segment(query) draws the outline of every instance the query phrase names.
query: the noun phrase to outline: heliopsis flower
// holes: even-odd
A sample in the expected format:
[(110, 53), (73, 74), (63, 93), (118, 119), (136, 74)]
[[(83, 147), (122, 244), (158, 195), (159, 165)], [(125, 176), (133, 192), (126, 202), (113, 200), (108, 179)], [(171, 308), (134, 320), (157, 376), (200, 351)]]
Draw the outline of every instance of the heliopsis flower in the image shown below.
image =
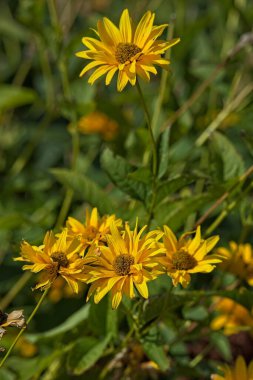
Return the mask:
[(82, 223), (75, 219), (76, 218), (69, 217), (66, 224), (68, 231), (68, 236), (72, 238), (78, 238), (82, 245), (82, 249), (84, 250), (92, 245), (98, 246), (102, 244), (103, 246), (106, 242), (106, 234), (110, 234), (110, 226), (113, 221), (119, 228), (122, 224), (121, 219), (116, 219), (116, 215), (107, 215), (100, 217), (98, 213), (97, 208), (93, 208), (90, 215), (89, 209), (86, 209), (86, 219), (84, 223)]
[(42, 246), (33, 246), (24, 240), (21, 245), (21, 256), (13, 260), (30, 262), (32, 264), (24, 265), (22, 270), (29, 270), (32, 272), (37, 273), (43, 270), (43, 279), (36, 285), (35, 289), (49, 287), (56, 278), (60, 276), (66, 280), (68, 284), (76, 294), (78, 291), (78, 281), (85, 281), (86, 277), (84, 273), (85, 265), (89, 261), (80, 257), (80, 253), (82, 248), (79, 239), (72, 239), (70, 242), (67, 238), (67, 229), (65, 229), (56, 237), (51, 231), (46, 233)]
[[(5, 313), (0, 310), (0, 340), (6, 332), (6, 327), (17, 327), (21, 329), (24, 327), (25, 327), (25, 319), (23, 314), (23, 310), (15, 310), (10, 313), (11, 314)], [(4, 351), (4, 347), (0, 347), (0, 351)]]
[(239, 304), (231, 299), (227, 298), (217, 298), (214, 304), (214, 309), (220, 314), (214, 318), (211, 323), (211, 329), (216, 330), (224, 329), (224, 335), (230, 335), (235, 334), (241, 331), (249, 330), (253, 332), (253, 317), (249, 311), (243, 306)]
[(116, 135), (119, 127), (117, 122), (114, 120), (110, 118), (105, 114), (101, 112), (95, 111), (85, 116), (83, 116), (78, 122), (78, 128), (81, 133), (88, 134), (93, 134), (97, 133), (101, 135), (104, 139), (108, 141), (113, 140), (113, 139)]
[(247, 368), (247, 366), (243, 357), (239, 356), (236, 360), (235, 365), (234, 367), (231, 367), (226, 364), (221, 366), (220, 369), (223, 374), (221, 375), (213, 374), (211, 377), (212, 380), (253, 380), (253, 362), (252, 360)]
[(233, 274), (241, 279), (246, 280), (250, 286), (253, 286), (253, 250), (250, 244), (238, 244), (232, 241), (229, 244), (229, 249), (223, 247), (219, 247), (216, 252), (223, 255), (228, 259), (220, 265), (221, 269), (222, 269)]
[(171, 276), (174, 286), (177, 286), (179, 282), (185, 288), (189, 283), (191, 278), (191, 274), (198, 273), (206, 273), (210, 272), (214, 269), (216, 264), (222, 261), (220, 256), (216, 255), (207, 255), (217, 243), (220, 237), (214, 236), (205, 240), (201, 238), (201, 233), (200, 226), (197, 227), (196, 233), (194, 238), (189, 238), (190, 233), (183, 234), (178, 241), (172, 230), (168, 226), (164, 226), (164, 244), (166, 251), (166, 258), (162, 259), (167, 271), (168, 275)]
[(138, 234), (137, 223), (134, 231), (131, 231), (127, 223), (125, 226), (125, 231), (121, 234), (116, 224), (114, 222), (110, 224), (111, 235), (107, 235), (107, 242), (108, 246), (101, 246), (97, 255), (97, 261), (89, 267), (88, 272), (89, 278), (87, 283), (92, 283), (88, 293), (87, 301), (94, 292), (94, 300), (97, 304), (110, 290), (112, 294), (112, 308), (117, 308), (121, 301), (123, 293), (132, 299), (135, 295), (134, 286), (144, 298), (148, 298), (148, 291), (147, 282), (156, 278), (161, 273), (157, 263), (158, 257), (163, 254), (164, 249), (159, 247), (157, 242), (164, 233), (160, 231), (152, 231), (141, 237), (146, 227), (143, 227)]
[(117, 90), (122, 91), (128, 82), (135, 86), (137, 75), (146, 81), (150, 81), (150, 73), (157, 74), (157, 71), (154, 65), (158, 65), (163, 68), (167, 69), (170, 62), (161, 56), (168, 49), (179, 42), (179, 38), (168, 41), (156, 40), (163, 32), (168, 25), (165, 24), (158, 26), (153, 25), (155, 14), (149, 11), (145, 13), (136, 28), (133, 27), (132, 21), (126, 8), (122, 13), (118, 29), (109, 19), (105, 17), (97, 23), (97, 31), (94, 31), (101, 40), (85, 37), (81, 40), (88, 49), (77, 53), (76, 56), (93, 61), (84, 67), (80, 74), (81, 77), (88, 71), (96, 67), (96, 69), (90, 77), (88, 81), (91, 85), (102, 75), (106, 74), (105, 84), (109, 85), (115, 73), (118, 71)]

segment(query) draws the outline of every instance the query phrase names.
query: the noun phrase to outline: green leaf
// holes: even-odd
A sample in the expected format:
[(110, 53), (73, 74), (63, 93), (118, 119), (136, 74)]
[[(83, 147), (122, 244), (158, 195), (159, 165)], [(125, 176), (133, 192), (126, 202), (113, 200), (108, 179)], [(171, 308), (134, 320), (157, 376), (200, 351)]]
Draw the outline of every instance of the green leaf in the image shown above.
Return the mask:
[(245, 167), (244, 162), (242, 158), (230, 140), (225, 136), (219, 132), (215, 132), (212, 137), (211, 142), (211, 148), (215, 154), (219, 157), (222, 162), (223, 176), (223, 180), (226, 181), (230, 179), (241, 175), (245, 171)]
[(128, 174), (128, 178), (132, 179), (138, 182), (140, 182), (146, 184), (150, 184), (152, 180), (152, 175), (150, 169), (145, 167), (140, 167), (142, 168), (139, 168), (135, 171), (131, 173)]
[(114, 154), (111, 150), (107, 148), (104, 151), (101, 157), (101, 166), (106, 172), (113, 183), (124, 192), (136, 199), (143, 201), (145, 201), (147, 194), (147, 185), (139, 181), (134, 180), (131, 176), (132, 172), (136, 172), (137, 168), (130, 164), (122, 157)]
[(37, 96), (35, 91), (29, 88), (22, 87), (18, 87), (13, 85), (1, 85), (0, 88), (0, 112), (15, 108), (21, 106), (33, 103), (36, 99)]
[(78, 340), (76, 344), (72, 349), (68, 357), (68, 361), (67, 365), (74, 375), (81, 375), (95, 364), (104, 353), (106, 347), (111, 339), (111, 335), (107, 335), (104, 339), (99, 342), (91, 337), (85, 337)]
[(16, 378), (15, 374), (11, 372), (7, 369), (5, 368), (1, 368), (0, 371), (0, 380), (16, 380)]
[(26, 337), (28, 340), (34, 343), (41, 340), (49, 339), (53, 339), (58, 336), (63, 334), (71, 330), (84, 321), (88, 318), (90, 310), (90, 304), (87, 304), (73, 314), (65, 321), (60, 325), (52, 329), (42, 333), (36, 334), (27, 334)]
[(228, 337), (224, 336), (224, 334), (220, 332), (212, 332), (212, 334), (210, 336), (210, 340), (220, 353), (222, 355), (223, 359), (228, 361), (231, 360), (232, 356), (230, 345), (230, 343), (228, 339)]
[(182, 189), (194, 181), (194, 180), (195, 179), (184, 176), (177, 176), (175, 177), (170, 179), (160, 184), (157, 190), (156, 202), (158, 204), (164, 199), (174, 193)]
[(183, 309), (183, 315), (186, 320), (200, 321), (204, 320), (208, 318), (208, 313), (205, 307), (200, 305), (198, 305), (193, 307), (185, 306)]
[(97, 207), (102, 214), (107, 213), (112, 213), (115, 207), (107, 194), (94, 182), (84, 175), (80, 173), (74, 172), (70, 170), (57, 168), (49, 170), (56, 178), (59, 182), (66, 186), (74, 191), (76, 195), (79, 199), (84, 200), (91, 204), (93, 207)]
[(168, 358), (162, 346), (160, 346), (155, 342), (145, 340), (142, 344), (143, 349), (146, 354), (149, 358), (151, 360), (155, 362), (159, 367), (161, 371), (165, 371), (169, 369), (170, 365), (169, 359)]
[(15, 357), (11, 357), (7, 362), (8, 367), (15, 373), (15, 371), (18, 375), (17, 379), (22, 380), (30, 380), (35, 377), (38, 379), (43, 370), (44, 370), (48, 367), (55, 358), (55, 357), (60, 355), (60, 351), (55, 351), (51, 354), (46, 356), (42, 356), (42, 355), (35, 358), (31, 358), (27, 359)]
[(170, 128), (167, 128), (161, 135), (158, 147), (158, 159), (159, 163), (158, 172), (158, 179), (161, 179), (166, 172), (167, 172), (169, 159), (169, 146), (170, 132)]

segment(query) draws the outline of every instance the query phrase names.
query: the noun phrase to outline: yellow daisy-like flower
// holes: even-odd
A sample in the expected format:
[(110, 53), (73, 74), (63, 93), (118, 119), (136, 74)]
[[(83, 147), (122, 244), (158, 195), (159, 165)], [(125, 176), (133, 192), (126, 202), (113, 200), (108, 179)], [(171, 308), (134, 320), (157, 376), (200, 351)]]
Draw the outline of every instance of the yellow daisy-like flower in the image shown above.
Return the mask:
[(21, 245), (21, 256), (13, 259), (17, 261), (24, 261), (32, 263), (23, 266), (23, 270), (29, 270), (32, 272), (37, 273), (43, 270), (43, 279), (36, 285), (35, 289), (44, 288), (50, 286), (53, 281), (59, 276), (65, 279), (73, 291), (73, 292), (78, 293), (78, 281), (84, 281), (87, 277), (84, 272), (85, 264), (90, 261), (80, 257), (81, 247), (80, 241), (77, 239), (72, 239), (70, 242), (67, 238), (67, 229), (64, 229), (56, 238), (51, 231), (46, 233), (42, 246), (33, 246), (24, 240)]
[(243, 306), (239, 304), (231, 299), (227, 298), (218, 298), (214, 305), (215, 311), (219, 311), (219, 315), (213, 319), (211, 323), (211, 329), (216, 330), (224, 329), (224, 335), (230, 335), (235, 334), (241, 331), (249, 330), (253, 333), (253, 317), (249, 311)]
[(89, 276), (87, 283), (92, 283), (88, 293), (87, 301), (94, 292), (94, 300), (97, 304), (110, 290), (112, 293), (112, 305), (113, 309), (117, 308), (121, 301), (123, 293), (132, 299), (135, 295), (134, 286), (144, 298), (148, 298), (148, 291), (147, 282), (156, 278), (161, 273), (157, 263), (158, 257), (164, 254), (164, 249), (159, 247), (157, 243), (164, 233), (160, 231), (152, 231), (141, 237), (146, 227), (143, 227), (138, 234), (137, 223), (134, 231), (131, 231), (127, 223), (125, 226), (125, 231), (121, 234), (115, 223), (110, 225), (111, 235), (107, 235), (107, 242), (108, 246), (101, 246), (95, 264), (90, 266), (87, 272)]
[(207, 255), (217, 243), (220, 237), (214, 236), (205, 240), (201, 238), (201, 233), (200, 226), (197, 227), (196, 233), (193, 239), (189, 238), (190, 233), (183, 234), (178, 241), (172, 230), (168, 226), (164, 226), (164, 244), (166, 251), (166, 258), (162, 259), (167, 271), (168, 275), (171, 276), (174, 286), (176, 286), (180, 283), (184, 288), (188, 285), (191, 279), (190, 275), (196, 273), (206, 273), (210, 272), (214, 269), (216, 264), (222, 261), (218, 255)]
[(101, 112), (95, 111), (83, 117), (78, 121), (78, 128), (81, 133), (88, 134), (94, 134), (96, 133), (101, 135), (104, 139), (105, 140), (109, 141), (114, 139), (118, 131), (119, 127), (118, 123), (114, 120), (110, 118), (105, 114)]
[(223, 247), (219, 247), (216, 252), (223, 255), (228, 259), (224, 262), (220, 266), (223, 270), (231, 273), (237, 276), (241, 279), (246, 280), (250, 286), (253, 286), (253, 250), (250, 244), (238, 244), (232, 241), (229, 244), (229, 249)]
[(212, 374), (211, 379), (214, 380), (253, 380), (253, 362), (252, 360), (247, 368), (247, 366), (243, 357), (239, 356), (236, 360), (235, 365), (234, 367), (231, 367), (226, 364), (226, 365), (221, 366), (221, 370), (223, 373), (223, 375)]
[(106, 234), (110, 234), (110, 225), (114, 222), (119, 228), (122, 224), (122, 219), (116, 219), (116, 215), (106, 215), (102, 217), (99, 216), (97, 208), (92, 208), (91, 214), (87, 208), (86, 211), (86, 219), (84, 223), (79, 222), (78, 220), (72, 217), (69, 217), (66, 224), (68, 231), (68, 237), (74, 238), (78, 238), (82, 245), (82, 249), (84, 250), (92, 245), (96, 245), (97, 246), (106, 244)]
[(88, 49), (77, 53), (76, 56), (86, 59), (93, 60), (83, 68), (80, 74), (82, 76), (91, 69), (97, 67), (88, 81), (91, 85), (102, 75), (106, 74), (105, 84), (109, 85), (115, 73), (118, 71), (117, 90), (122, 91), (128, 82), (135, 86), (137, 75), (146, 81), (150, 81), (150, 73), (157, 74), (157, 70), (154, 66), (155, 64), (167, 69), (170, 62), (161, 56), (168, 49), (179, 42), (179, 38), (168, 41), (156, 40), (163, 32), (168, 25), (165, 24), (158, 26), (153, 25), (155, 14), (149, 11), (145, 13), (136, 28), (133, 28), (131, 20), (127, 8), (122, 13), (118, 29), (108, 18), (104, 17), (102, 22), (100, 19), (97, 24), (97, 31), (94, 31), (101, 40), (85, 37), (81, 40)]

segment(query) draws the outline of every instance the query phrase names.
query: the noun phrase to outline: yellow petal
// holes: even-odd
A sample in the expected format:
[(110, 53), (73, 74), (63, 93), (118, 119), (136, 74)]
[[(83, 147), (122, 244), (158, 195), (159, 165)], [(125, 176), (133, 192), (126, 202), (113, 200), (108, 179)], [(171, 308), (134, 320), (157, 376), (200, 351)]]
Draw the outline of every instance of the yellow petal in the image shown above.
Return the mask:
[(85, 66), (79, 75), (81, 77), (88, 71), (93, 68), (100, 65), (104, 64), (106, 62), (100, 61), (93, 61), (91, 62)]
[(235, 375), (236, 379), (245, 380), (249, 380), (247, 374), (247, 368), (244, 360), (242, 356), (240, 356), (236, 359), (235, 370)]
[(147, 285), (145, 281), (141, 282), (143, 283), (135, 283), (135, 286), (139, 292), (142, 296), (143, 297), (147, 299), (148, 297), (148, 289)]
[(136, 29), (134, 37), (134, 43), (140, 48), (142, 48), (144, 45), (151, 32), (155, 15), (153, 12), (153, 14), (149, 11), (147, 11), (142, 18), (139, 23)]
[(129, 15), (128, 9), (125, 9), (122, 14), (120, 20), (119, 26), (123, 42), (126, 42), (131, 43), (132, 41), (132, 30), (131, 21)]
[(122, 43), (120, 31), (119, 30), (108, 18), (104, 17), (103, 20), (105, 29), (107, 33), (115, 45), (119, 44), (121, 41)]
[(117, 90), (120, 92), (124, 89), (128, 82), (128, 78), (125, 72), (123, 71), (119, 71), (118, 75), (117, 86)]
[(89, 78), (88, 83), (91, 83), (89, 84), (93, 85), (95, 81), (110, 70), (112, 68), (108, 65), (102, 65), (104, 66), (100, 66), (98, 69), (97, 68), (94, 72)]
[(105, 80), (106, 85), (109, 85), (110, 84), (112, 79), (114, 75), (118, 69), (118, 67), (115, 67), (111, 68), (110, 72), (109, 70), (106, 76), (106, 82)]
[(189, 253), (193, 254), (194, 253), (195, 253), (200, 244), (201, 240), (201, 233), (200, 226), (197, 227), (197, 228), (195, 237), (194, 237), (188, 247)]

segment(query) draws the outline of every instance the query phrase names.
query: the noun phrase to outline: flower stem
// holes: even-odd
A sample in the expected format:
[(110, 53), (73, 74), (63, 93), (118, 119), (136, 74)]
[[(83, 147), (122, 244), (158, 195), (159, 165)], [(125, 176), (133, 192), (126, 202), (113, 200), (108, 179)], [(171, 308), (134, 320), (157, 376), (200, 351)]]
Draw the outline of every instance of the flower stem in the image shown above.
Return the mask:
[(151, 119), (145, 100), (144, 96), (139, 83), (138, 78), (136, 82), (138, 92), (141, 100), (145, 115), (148, 127), (151, 143), (152, 148), (153, 160), (153, 174), (154, 178), (156, 177), (157, 173), (157, 153), (156, 144), (152, 128), (151, 123)]
[(0, 368), (2, 367), (14, 348), (19, 339), (22, 335), (33, 318), (41, 305), (47, 294), (50, 288), (49, 286), (43, 293), (37, 304), (29, 317), (26, 322), (26, 326), (22, 328), (17, 336), (8, 350), (4, 357), (0, 363)]

